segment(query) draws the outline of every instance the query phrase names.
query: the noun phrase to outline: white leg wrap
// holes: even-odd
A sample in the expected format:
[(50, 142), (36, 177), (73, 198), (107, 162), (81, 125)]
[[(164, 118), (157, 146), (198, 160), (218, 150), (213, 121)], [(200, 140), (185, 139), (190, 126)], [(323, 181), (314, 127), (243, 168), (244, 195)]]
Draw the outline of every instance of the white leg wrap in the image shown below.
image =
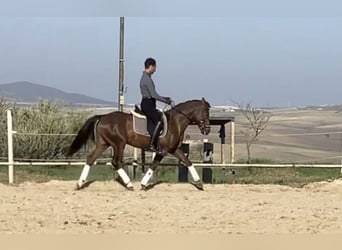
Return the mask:
[(123, 181), (126, 185), (128, 187), (129, 187), (133, 186), (131, 182), (129, 177), (123, 168), (121, 168), (117, 170), (117, 172)]
[(90, 166), (86, 164), (83, 168), (80, 178), (78, 182), (79, 185), (82, 186), (82, 184), (86, 181), (90, 170)]
[(146, 186), (149, 181), (151, 178), (153, 174), (153, 171), (150, 167), (147, 172), (145, 174), (141, 182), (142, 185)]
[(188, 166), (188, 168), (192, 177), (194, 181), (199, 181), (200, 179), (200, 178), (196, 170), (192, 164), (189, 168)]

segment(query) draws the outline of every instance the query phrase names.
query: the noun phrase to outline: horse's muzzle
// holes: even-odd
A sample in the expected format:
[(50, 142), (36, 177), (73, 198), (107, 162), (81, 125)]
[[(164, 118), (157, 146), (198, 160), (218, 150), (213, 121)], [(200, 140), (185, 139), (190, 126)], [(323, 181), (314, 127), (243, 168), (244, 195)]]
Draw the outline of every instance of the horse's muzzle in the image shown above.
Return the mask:
[(209, 134), (211, 129), (210, 126), (202, 126), (204, 127), (200, 127), (200, 130), (203, 135), (208, 135)]
[(205, 135), (208, 135), (210, 132), (210, 128), (211, 130), (210, 125), (209, 127), (205, 127), (204, 132)]

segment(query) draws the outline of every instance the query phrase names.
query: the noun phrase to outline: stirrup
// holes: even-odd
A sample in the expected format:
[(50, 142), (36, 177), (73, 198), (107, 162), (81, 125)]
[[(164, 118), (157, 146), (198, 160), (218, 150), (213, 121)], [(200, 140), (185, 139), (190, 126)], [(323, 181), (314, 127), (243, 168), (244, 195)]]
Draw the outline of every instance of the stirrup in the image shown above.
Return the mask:
[(154, 152), (158, 154), (163, 154), (164, 152), (159, 148), (161, 147), (156, 148), (153, 144), (150, 144), (145, 150)]

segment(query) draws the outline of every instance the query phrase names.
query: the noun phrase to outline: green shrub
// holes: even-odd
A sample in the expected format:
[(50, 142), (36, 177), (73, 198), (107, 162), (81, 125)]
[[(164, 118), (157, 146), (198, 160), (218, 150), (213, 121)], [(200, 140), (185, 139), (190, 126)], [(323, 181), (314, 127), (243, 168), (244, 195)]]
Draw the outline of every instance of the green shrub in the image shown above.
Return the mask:
[[(13, 117), (13, 129), (18, 132), (13, 138), (14, 157), (21, 159), (49, 159), (47, 160), (64, 158), (64, 154), (71, 143), (75, 134), (85, 121), (88, 115), (86, 112), (73, 112), (67, 109), (62, 103), (45, 100), (40, 100), (36, 106), (32, 107), (26, 107), (20, 108), (15, 105), (11, 106)], [(7, 155), (7, 118), (5, 112), (1, 112), (0, 117), (1, 126), (0, 131), (0, 155), (2, 158)]]

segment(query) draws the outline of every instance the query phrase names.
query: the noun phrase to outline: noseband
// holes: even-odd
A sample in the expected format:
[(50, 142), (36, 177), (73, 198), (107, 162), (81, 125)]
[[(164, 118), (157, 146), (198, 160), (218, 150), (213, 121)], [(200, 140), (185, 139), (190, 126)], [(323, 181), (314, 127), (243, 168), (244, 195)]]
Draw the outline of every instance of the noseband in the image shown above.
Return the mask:
[(204, 119), (200, 120), (200, 121), (198, 125), (200, 129), (200, 130), (209, 129), (210, 127), (210, 125), (206, 125)]

